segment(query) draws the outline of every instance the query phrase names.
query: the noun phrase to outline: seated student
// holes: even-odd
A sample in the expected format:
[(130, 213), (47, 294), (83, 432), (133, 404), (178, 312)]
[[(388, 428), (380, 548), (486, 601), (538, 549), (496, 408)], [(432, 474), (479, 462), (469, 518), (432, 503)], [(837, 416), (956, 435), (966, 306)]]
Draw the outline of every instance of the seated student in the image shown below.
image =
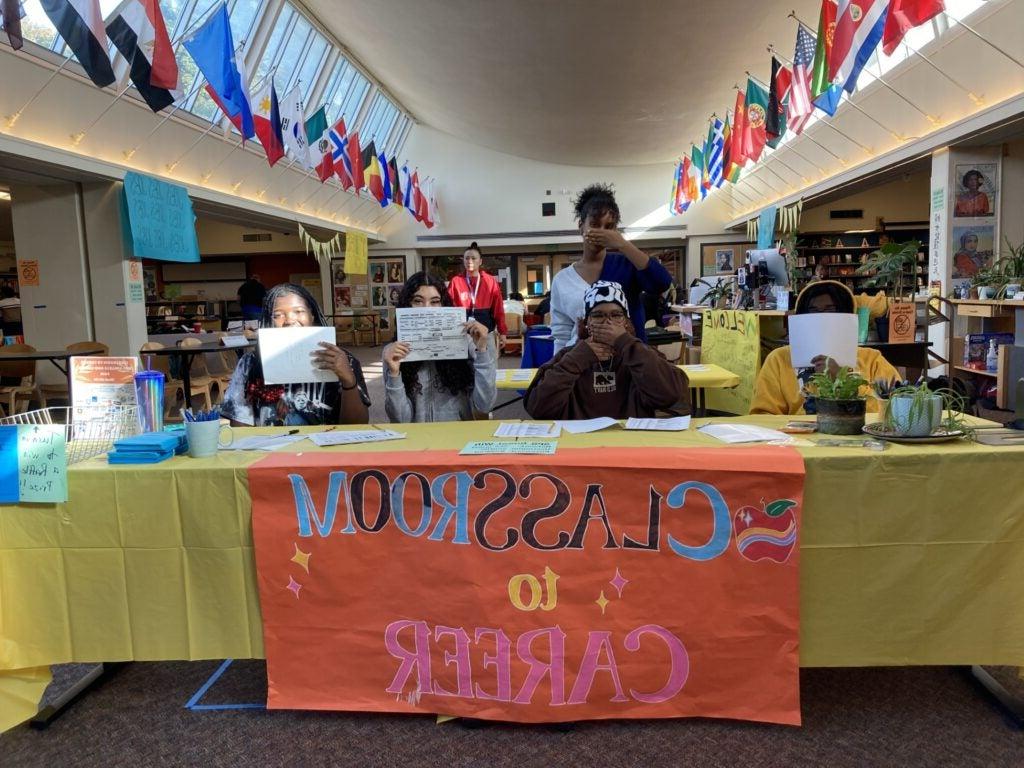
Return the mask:
[(569, 419), (653, 417), (658, 409), (689, 410), (689, 389), (686, 375), (657, 351), (647, 346), (636, 337), (629, 315), (627, 298), (617, 282), (598, 281), (589, 287), (584, 297), (585, 317), (578, 342), (560, 352), (539, 370), (524, 398), (525, 409), (534, 419)]
[[(488, 413), (493, 406), (496, 395), (496, 352), (488, 342), (488, 328), (474, 320), (469, 320), (465, 324), (469, 359), (402, 362), (411, 349), (408, 343), (397, 341), (386, 346), (383, 351), (386, 413), (392, 422), (437, 422), (474, 419), (474, 413)], [(443, 281), (420, 271), (406, 281), (396, 306), (400, 308), (415, 308), (453, 306)]]
[[(814, 367), (798, 371), (793, 368), (789, 345), (774, 350), (767, 356), (757, 377), (750, 413), (755, 414), (793, 415), (816, 412), (813, 398), (804, 393), (804, 386), (812, 374), (825, 371), (827, 365), (831, 377), (837, 375), (840, 366), (835, 361), (822, 356), (814, 357)], [(826, 312), (854, 313), (854, 296), (848, 287), (836, 281), (823, 280), (811, 283), (799, 293), (796, 303), (795, 314)], [(876, 349), (857, 347), (857, 371), (869, 382), (880, 380), (891, 382), (900, 378), (895, 368)], [(867, 409), (870, 413), (879, 411), (879, 400), (868, 396)], [(870, 394), (870, 388), (863, 387), (861, 395)]]
[(526, 313), (526, 307), (521, 293), (517, 292), (513, 292), (508, 300), (503, 303), (505, 314), (517, 314), (524, 317)]
[[(258, 351), (249, 351), (240, 358), (230, 380), (221, 408), (221, 414), (238, 426), (269, 426), (367, 423), (370, 401), (359, 361), (349, 352), (332, 344), (321, 342), (321, 348), (311, 354), (318, 369), (332, 371), (338, 378), (338, 382), (324, 382), (269, 385), (264, 383), (262, 367)], [(328, 326), (319, 306), (308, 290), (301, 286), (285, 283), (274, 287), (265, 295), (260, 322), (260, 328)]]

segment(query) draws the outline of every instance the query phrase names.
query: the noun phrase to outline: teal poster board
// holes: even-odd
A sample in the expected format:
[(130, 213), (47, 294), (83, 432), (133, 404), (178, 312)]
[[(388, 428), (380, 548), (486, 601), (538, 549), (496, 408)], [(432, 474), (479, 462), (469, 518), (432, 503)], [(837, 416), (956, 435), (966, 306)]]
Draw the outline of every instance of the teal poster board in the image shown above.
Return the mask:
[(199, 262), (200, 258), (192, 203), (185, 188), (153, 177), (129, 171), (124, 177), (123, 196), (128, 222), (127, 230), (134, 257), (179, 262)]

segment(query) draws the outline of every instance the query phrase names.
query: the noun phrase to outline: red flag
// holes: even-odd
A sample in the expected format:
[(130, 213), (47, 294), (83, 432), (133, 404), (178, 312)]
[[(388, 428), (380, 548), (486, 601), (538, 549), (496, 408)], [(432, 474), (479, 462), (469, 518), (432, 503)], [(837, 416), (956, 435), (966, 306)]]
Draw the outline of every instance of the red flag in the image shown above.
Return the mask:
[(883, 32), (883, 52), (890, 56), (909, 30), (925, 23), (944, 10), (944, 0), (890, 0), (888, 13)]
[(426, 201), (422, 194), (418, 175), (418, 171), (414, 171), (412, 178), (412, 188), (414, 216), (418, 222), (423, 222), (425, 217)]
[[(745, 165), (747, 158), (745, 152), (745, 135), (747, 122), (746, 118), (745, 95), (742, 90), (737, 92), (731, 136), (730, 159), (732, 166), (741, 168)], [(728, 176), (731, 171), (728, 167), (723, 170)]]
[(364, 177), (364, 169), (358, 131), (354, 131), (349, 135), (348, 148), (348, 153), (350, 161), (351, 171), (351, 176), (356, 193), (365, 186)]

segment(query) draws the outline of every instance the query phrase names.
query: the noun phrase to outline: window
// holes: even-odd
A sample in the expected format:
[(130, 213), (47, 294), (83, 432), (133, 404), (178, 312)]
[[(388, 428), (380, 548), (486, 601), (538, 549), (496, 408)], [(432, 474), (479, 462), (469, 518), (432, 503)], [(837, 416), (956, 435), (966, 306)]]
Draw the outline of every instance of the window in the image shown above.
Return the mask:
[(378, 150), (383, 147), (398, 116), (399, 112), (393, 102), (382, 93), (378, 92), (375, 97), (370, 109), (369, 113), (360, 130), (361, 139), (366, 138), (374, 140), (378, 146)]
[(325, 100), (328, 115), (330, 120), (335, 121), (340, 117), (345, 117), (346, 125), (350, 130), (369, 89), (369, 81), (347, 59), (342, 56), (336, 65), (334, 71), (329, 80), (325, 93)]

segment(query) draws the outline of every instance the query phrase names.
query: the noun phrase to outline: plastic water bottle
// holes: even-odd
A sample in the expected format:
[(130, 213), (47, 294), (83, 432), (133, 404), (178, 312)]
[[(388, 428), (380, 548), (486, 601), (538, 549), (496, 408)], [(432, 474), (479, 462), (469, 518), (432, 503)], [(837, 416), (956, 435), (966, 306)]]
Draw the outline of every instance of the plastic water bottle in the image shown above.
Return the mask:
[(990, 339), (990, 344), (986, 359), (986, 370), (990, 372), (997, 372), (998, 368), (998, 354), (995, 339)]

